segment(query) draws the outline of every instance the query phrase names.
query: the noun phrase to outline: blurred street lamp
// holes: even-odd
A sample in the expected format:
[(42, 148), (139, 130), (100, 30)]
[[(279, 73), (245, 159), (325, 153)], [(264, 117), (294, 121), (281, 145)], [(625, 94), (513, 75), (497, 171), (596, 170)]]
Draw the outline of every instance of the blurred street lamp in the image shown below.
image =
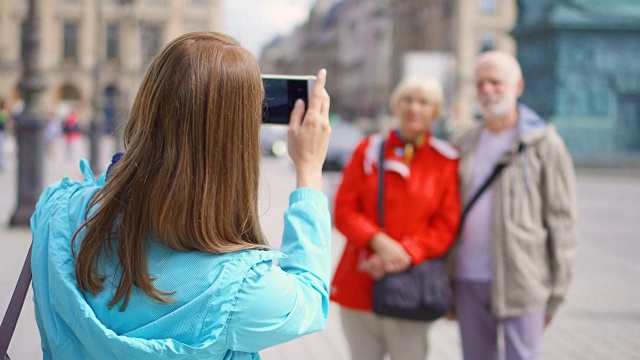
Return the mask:
[(103, 170), (99, 167), (101, 156), (101, 146), (102, 132), (104, 129), (101, 113), (100, 100), (101, 95), (100, 88), (100, 73), (102, 41), (102, 0), (96, 0), (95, 5), (95, 35), (94, 44), (95, 48), (94, 55), (95, 57), (92, 76), (93, 84), (92, 115), (90, 123), (89, 134), (90, 150), (89, 159), (92, 171), (95, 175)]
[[(96, 0), (95, 5), (95, 52), (95, 58), (92, 75), (93, 86), (92, 113), (89, 130), (89, 137), (90, 149), (89, 158), (92, 171), (96, 174), (106, 170), (100, 167), (102, 139), (105, 128), (102, 105), (102, 93), (100, 83), (100, 72), (103, 58), (102, 47), (101, 45), (104, 41), (103, 35), (102, 0)], [(133, 11), (134, 0), (119, 0), (119, 4), (125, 9), (129, 9), (129, 11)], [(121, 146), (117, 146), (117, 150), (121, 151)], [(116, 129), (121, 132), (120, 125)], [(119, 141), (119, 136), (116, 136), (116, 141)]]
[(124, 54), (127, 53), (127, 59), (121, 60), (120, 71), (125, 75), (126, 79), (120, 89), (118, 103), (120, 115), (116, 117), (115, 140), (115, 152), (124, 152), (124, 141), (123, 137), (124, 127), (131, 109), (131, 93), (137, 80), (137, 74), (136, 70), (139, 66), (137, 62), (132, 63), (133, 51), (130, 44), (139, 42), (138, 37), (139, 33), (134, 0), (119, 0), (122, 12), (121, 22), (122, 28), (127, 37)]
[(37, 0), (29, 0), (27, 16), (24, 22), (23, 31), (21, 35), (22, 44), (21, 49), (21, 57), (23, 69), (19, 85), (21, 96), (24, 102), (24, 111), (16, 117), (17, 159), (18, 168), (17, 177), (18, 187), (16, 208), (10, 220), (10, 226), (29, 226), (30, 218), (35, 209), (35, 205), (43, 187), (43, 172), (44, 150), (43, 132), (44, 122), (40, 105), (41, 94), (45, 88), (44, 80), (41, 74), (39, 64), (40, 45), (39, 22), (37, 12)]

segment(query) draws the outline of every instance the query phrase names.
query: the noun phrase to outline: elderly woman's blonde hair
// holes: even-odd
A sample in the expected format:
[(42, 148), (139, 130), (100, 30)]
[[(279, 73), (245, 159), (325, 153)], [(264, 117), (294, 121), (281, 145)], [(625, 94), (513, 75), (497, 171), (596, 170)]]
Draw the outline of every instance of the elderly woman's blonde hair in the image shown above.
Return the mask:
[(396, 86), (391, 95), (390, 102), (390, 106), (393, 112), (396, 113), (400, 102), (407, 94), (414, 91), (418, 91), (430, 102), (434, 104), (436, 109), (434, 119), (438, 119), (442, 116), (442, 112), (444, 104), (444, 93), (440, 81), (433, 77), (425, 76), (417, 76), (415, 77), (410, 77), (403, 80)]

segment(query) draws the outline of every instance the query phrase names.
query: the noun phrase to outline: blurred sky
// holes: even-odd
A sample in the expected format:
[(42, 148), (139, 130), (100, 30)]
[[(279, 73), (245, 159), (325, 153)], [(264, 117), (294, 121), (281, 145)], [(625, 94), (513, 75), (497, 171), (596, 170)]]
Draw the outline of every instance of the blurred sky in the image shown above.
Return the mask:
[(262, 47), (278, 34), (287, 34), (297, 25), (304, 22), (308, 18), (309, 10), (316, 0), (225, 0), (225, 31), (238, 40), (257, 57)]

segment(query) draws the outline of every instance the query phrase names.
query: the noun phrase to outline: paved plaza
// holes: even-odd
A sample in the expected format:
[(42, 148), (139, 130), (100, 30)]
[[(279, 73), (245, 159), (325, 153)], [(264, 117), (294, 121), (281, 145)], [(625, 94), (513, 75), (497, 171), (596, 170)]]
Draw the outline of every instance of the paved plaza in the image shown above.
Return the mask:
[[(551, 327), (544, 334), (543, 359), (640, 359), (640, 170), (589, 170), (579, 169), (578, 174), (579, 216), (580, 240), (573, 281), (566, 304), (560, 310)], [(0, 254), (0, 313), (4, 313), (23, 262), (31, 238), (28, 229), (7, 228), (6, 224), (15, 207), (16, 197), (16, 166), (14, 146), (10, 141), (7, 145), (7, 167), (0, 174)], [(260, 210), (265, 231), (274, 245), (278, 245), (282, 227), (282, 214), (287, 204), (288, 194), (296, 185), (291, 163), (288, 159), (264, 158), (261, 187)], [(324, 359), (348, 360), (347, 345), (341, 328), (338, 309), (333, 303), (326, 330), (261, 352), (264, 360)], [(9, 352), (15, 360), (40, 360), (39, 339), (29, 294)], [(430, 332), (430, 360), (461, 360), (459, 339), (455, 322), (442, 320), (434, 323)], [(48, 155), (45, 172), (47, 183), (58, 180), (65, 175), (77, 179), (81, 176), (77, 165), (80, 153), (67, 160), (62, 144), (56, 144)], [(324, 184), (326, 193), (331, 197), (340, 178), (340, 174), (326, 174)], [(333, 260), (336, 265), (345, 240), (334, 230)], [(109, 143), (104, 142), (101, 167), (106, 168), (112, 147)]]

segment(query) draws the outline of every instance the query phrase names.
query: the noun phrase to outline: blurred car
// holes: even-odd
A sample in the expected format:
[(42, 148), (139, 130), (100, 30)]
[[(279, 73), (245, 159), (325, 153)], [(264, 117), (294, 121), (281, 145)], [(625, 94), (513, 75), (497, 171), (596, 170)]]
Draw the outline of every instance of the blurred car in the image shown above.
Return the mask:
[(287, 134), (288, 128), (285, 126), (280, 125), (262, 124), (260, 130), (260, 139), (261, 153), (264, 155), (279, 157), (284, 156), (288, 150)]
[(323, 165), (323, 171), (329, 172), (336, 171), (341, 171), (350, 159), (353, 152), (362, 139), (363, 138), (363, 134), (361, 130), (348, 122), (340, 121), (331, 124), (332, 129), (326, 159)]

